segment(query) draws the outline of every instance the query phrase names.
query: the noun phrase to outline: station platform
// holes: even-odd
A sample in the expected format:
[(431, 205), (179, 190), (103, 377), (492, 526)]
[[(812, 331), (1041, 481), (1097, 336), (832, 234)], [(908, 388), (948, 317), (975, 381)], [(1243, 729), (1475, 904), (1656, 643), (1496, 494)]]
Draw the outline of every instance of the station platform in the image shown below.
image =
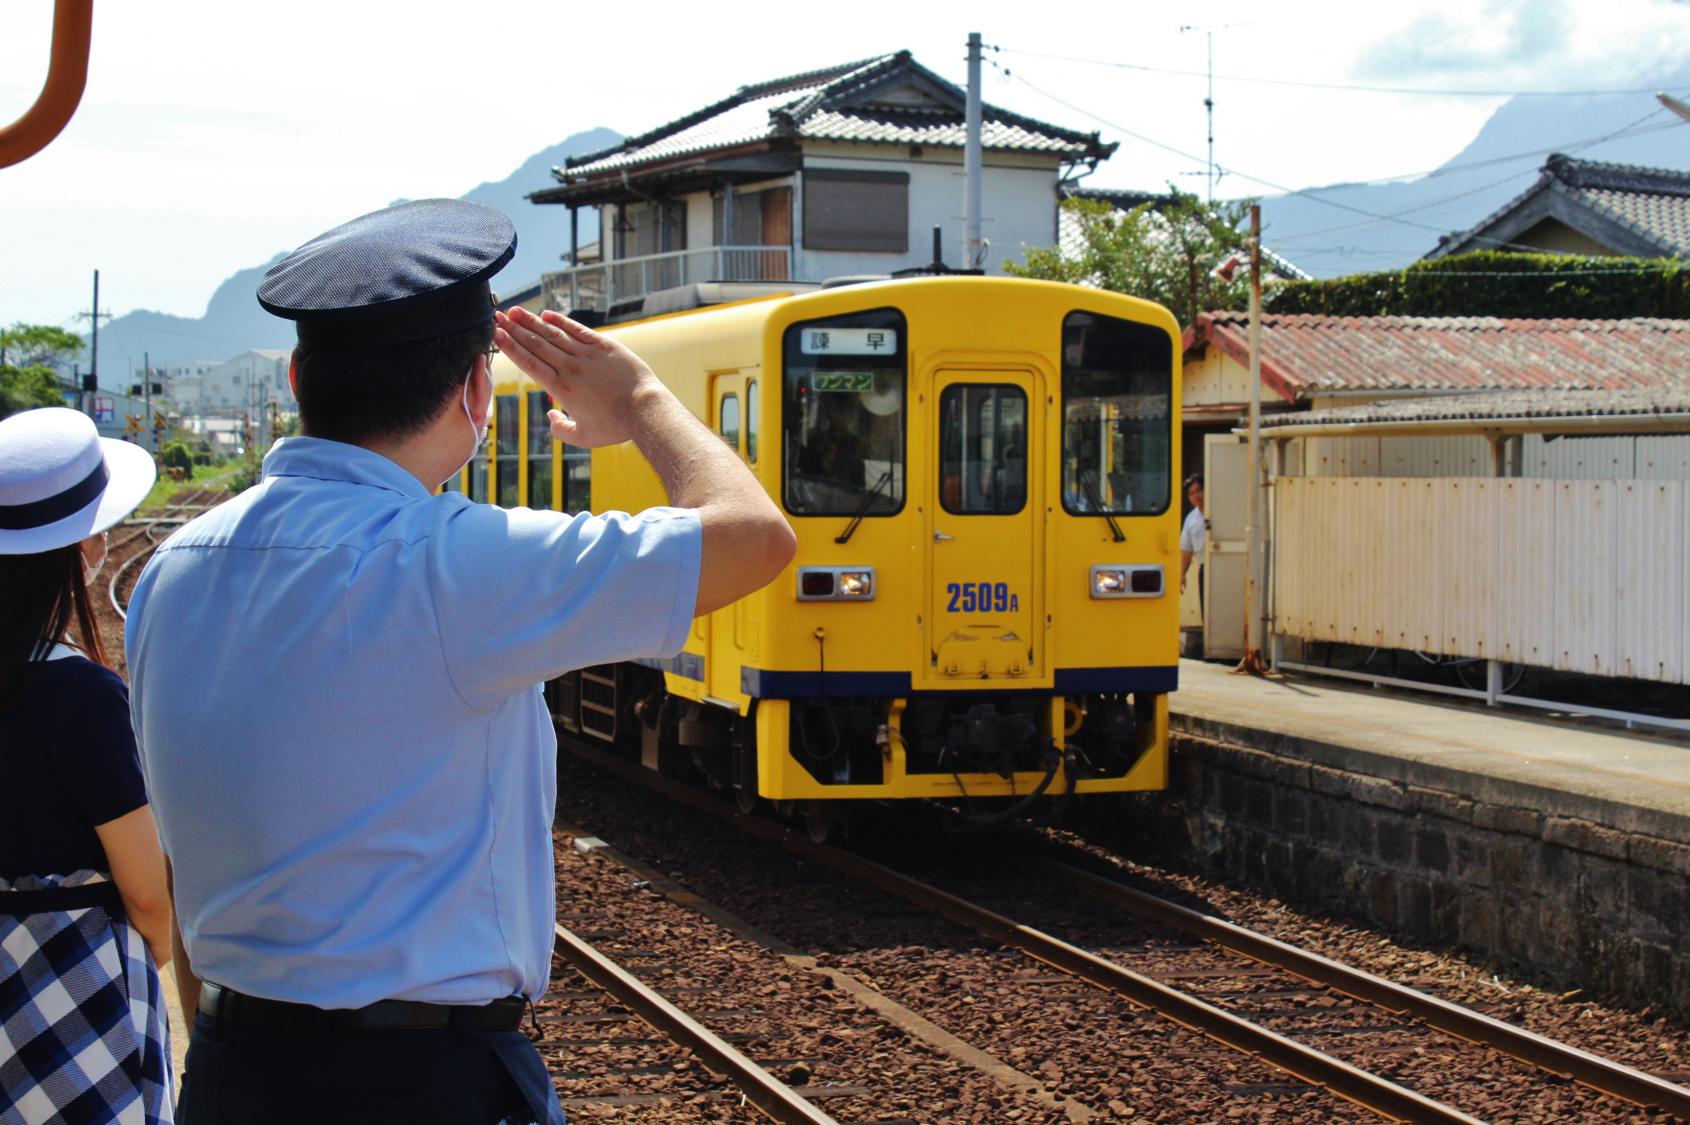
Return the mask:
[(1455, 793), (1474, 801), (1571, 818), (1625, 832), (1690, 843), (1690, 736), (1627, 730), (1604, 720), (1530, 712), (1303, 675), (1261, 678), (1233, 673), (1230, 665), (1181, 660), (1179, 690), (1169, 699), (1174, 731), (1202, 735), (1396, 783)]

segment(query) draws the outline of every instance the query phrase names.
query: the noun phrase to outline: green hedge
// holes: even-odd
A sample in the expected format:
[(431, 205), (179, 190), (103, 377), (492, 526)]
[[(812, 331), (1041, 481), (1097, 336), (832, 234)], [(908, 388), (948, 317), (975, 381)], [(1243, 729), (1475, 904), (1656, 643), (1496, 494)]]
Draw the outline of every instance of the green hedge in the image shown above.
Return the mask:
[(1402, 270), (1275, 285), (1264, 298), (1264, 307), (1271, 313), (1307, 313), (1337, 316), (1486, 316), (1539, 319), (1550, 318), (1615, 319), (1638, 317), (1690, 319), (1690, 262), (1481, 251), (1429, 261), (1418, 261)]

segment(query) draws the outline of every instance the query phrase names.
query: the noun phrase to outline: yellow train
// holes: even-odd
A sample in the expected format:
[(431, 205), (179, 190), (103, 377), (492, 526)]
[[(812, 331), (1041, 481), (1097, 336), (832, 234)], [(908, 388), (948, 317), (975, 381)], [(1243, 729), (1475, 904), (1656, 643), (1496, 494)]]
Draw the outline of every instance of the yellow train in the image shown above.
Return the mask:
[[(1167, 695), (1177, 684), (1177, 574), (1180, 352), (1178, 327), (1166, 309), (1140, 300), (1079, 287), (1016, 279), (944, 275), (819, 289), (665, 315), (607, 328), (645, 358), (682, 401), (734, 446), (791, 519), (800, 547), (784, 577), (731, 607), (697, 619), (684, 652), (672, 660), (584, 669), (550, 685), (553, 712), (565, 729), (623, 746), (653, 768), (699, 770), (750, 805), (760, 796), (805, 814), (819, 834), (847, 801), (919, 798), (949, 802), (975, 820), (1008, 818), (1056, 796), (1163, 788), (1167, 763)], [(656, 477), (632, 444), (585, 453), (550, 441), (544, 394), (503, 358), (495, 361), (496, 407), (488, 448), (467, 467), (460, 485), (478, 500), (568, 510), (635, 510), (666, 502)]]

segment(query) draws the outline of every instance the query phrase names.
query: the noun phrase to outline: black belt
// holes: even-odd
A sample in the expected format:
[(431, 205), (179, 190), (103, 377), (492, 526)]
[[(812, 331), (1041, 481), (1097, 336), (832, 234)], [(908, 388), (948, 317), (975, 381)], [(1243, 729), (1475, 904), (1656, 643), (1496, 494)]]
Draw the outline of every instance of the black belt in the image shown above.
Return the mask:
[(118, 890), (114, 883), (107, 881), (68, 887), (50, 887), (41, 889), (0, 891), (0, 915), (23, 917), (31, 915), (98, 907), (103, 908), (115, 916), (122, 914), (122, 905)]
[(357, 1009), (324, 1009), (309, 1005), (248, 996), (207, 981), (202, 984), (197, 1011), (222, 1026), (294, 1031), (345, 1031), (459, 1029), (507, 1031), (517, 1030), (528, 1002), (520, 996), (507, 997), (482, 1005), (450, 1005), (416, 1001), (384, 1000)]

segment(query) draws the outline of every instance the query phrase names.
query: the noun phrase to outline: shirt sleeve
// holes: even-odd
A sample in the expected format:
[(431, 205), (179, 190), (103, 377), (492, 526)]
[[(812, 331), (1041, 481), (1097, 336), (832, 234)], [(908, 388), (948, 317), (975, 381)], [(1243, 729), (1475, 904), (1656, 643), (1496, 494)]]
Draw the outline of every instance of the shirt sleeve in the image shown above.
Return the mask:
[(432, 592), (450, 676), (463, 699), (473, 707), (490, 707), (513, 694), (572, 669), (645, 657), (668, 657), (680, 651), (689, 632), (696, 600), (701, 558), (701, 528), (695, 511), (656, 507), (637, 514), (570, 515), (554, 512), (465, 504), (448, 514), (429, 552)]
[(113, 671), (91, 664), (87, 677), (77, 677), (80, 685), (73, 700), (64, 700), (53, 757), (53, 769), (70, 800), (91, 827), (107, 823), (149, 803), (129, 717), (127, 688)]

